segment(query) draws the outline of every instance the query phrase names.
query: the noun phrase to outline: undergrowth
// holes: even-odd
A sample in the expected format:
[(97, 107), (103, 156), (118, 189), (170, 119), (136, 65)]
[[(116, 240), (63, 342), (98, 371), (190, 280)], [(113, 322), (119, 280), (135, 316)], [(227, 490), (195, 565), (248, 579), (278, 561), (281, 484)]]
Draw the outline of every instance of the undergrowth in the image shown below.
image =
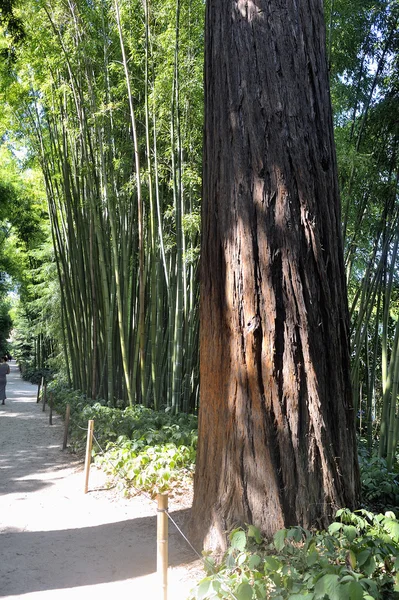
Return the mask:
[(88, 420), (94, 420), (94, 433), (93, 454), (95, 461), (107, 473), (115, 478), (118, 486), (126, 495), (136, 490), (144, 490), (153, 495), (162, 492), (184, 489), (191, 479), (194, 471), (197, 441), (197, 417), (185, 414), (173, 415), (169, 412), (160, 412), (138, 405), (124, 409), (110, 408), (100, 401), (91, 403), (83, 394), (71, 390), (61, 383), (54, 380), (48, 387), (48, 392), (52, 394), (55, 408), (64, 415), (67, 403), (71, 406), (70, 429), (70, 447), (77, 453), (83, 452), (86, 441)]
[(370, 457), (363, 443), (359, 443), (359, 460), (362, 490), (362, 508), (354, 513), (344, 509), (337, 511), (335, 522), (331, 524), (327, 531), (310, 531), (297, 527), (278, 531), (271, 542), (263, 539), (258, 529), (251, 525), (246, 530), (236, 529), (230, 535), (229, 548), (220, 564), (216, 565), (210, 557), (206, 558), (208, 576), (199, 583), (195, 592), (195, 600), (219, 599), (254, 600), (399, 600), (399, 523), (397, 519), (399, 511), (399, 475), (396, 469), (388, 470), (385, 459), (378, 457), (375, 452)]
[(198, 585), (193, 600), (219, 599), (254, 600), (391, 600), (398, 599), (399, 539), (399, 523), (392, 512), (376, 515), (363, 509), (353, 513), (345, 509), (337, 511), (337, 520), (325, 532), (307, 531), (299, 526), (278, 531), (271, 542), (264, 539), (258, 529), (251, 525), (245, 530), (236, 528), (230, 535), (230, 546), (221, 564), (217, 566), (208, 556), (208, 575)]
[(377, 452), (373, 452), (370, 456), (361, 442), (359, 445), (359, 461), (362, 491), (362, 500), (365, 507), (375, 512), (384, 512), (388, 510), (394, 512), (399, 518), (399, 472), (395, 469), (389, 470), (385, 459), (378, 457)]

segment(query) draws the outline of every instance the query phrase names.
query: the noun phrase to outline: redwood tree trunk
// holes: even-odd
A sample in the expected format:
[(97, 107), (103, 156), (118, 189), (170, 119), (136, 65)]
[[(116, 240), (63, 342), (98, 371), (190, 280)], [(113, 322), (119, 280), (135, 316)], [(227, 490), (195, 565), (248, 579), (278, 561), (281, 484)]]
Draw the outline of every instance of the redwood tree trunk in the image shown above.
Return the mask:
[(204, 538), (207, 548), (224, 548), (226, 531), (237, 523), (256, 523), (267, 535), (284, 526), (299, 524), (305, 527), (327, 525), (339, 506), (355, 507), (360, 492), (349, 366), (348, 317), (341, 234), (340, 211), (325, 44), (325, 33), (321, 0), (208, 0), (206, 30), (204, 179), (201, 296), (200, 369), (201, 392), (199, 444), (195, 482), (194, 530)]

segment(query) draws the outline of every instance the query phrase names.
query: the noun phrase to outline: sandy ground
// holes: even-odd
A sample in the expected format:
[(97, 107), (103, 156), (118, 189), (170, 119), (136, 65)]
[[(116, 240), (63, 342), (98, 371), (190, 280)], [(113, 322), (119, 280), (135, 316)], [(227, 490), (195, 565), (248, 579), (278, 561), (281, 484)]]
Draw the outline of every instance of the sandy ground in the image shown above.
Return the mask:
[[(88, 494), (83, 493), (84, 480), (81, 463), (67, 451), (62, 452), (63, 422), (57, 414), (53, 418), (53, 425), (49, 426), (49, 416), (36, 401), (37, 387), (21, 380), (16, 364), (11, 363), (11, 373), (8, 377), (6, 405), (0, 407), (0, 597), (29, 600), (56, 600), (88, 598), (105, 599), (128, 598), (132, 600), (151, 600), (162, 599), (156, 569), (156, 503), (141, 496), (126, 500), (105, 487), (105, 476), (92, 466)], [(169, 529), (169, 573), (168, 600), (185, 600), (196, 581), (204, 576), (198, 559), (171, 523)], [(170, 513), (184, 531), (189, 509), (171, 500)]]

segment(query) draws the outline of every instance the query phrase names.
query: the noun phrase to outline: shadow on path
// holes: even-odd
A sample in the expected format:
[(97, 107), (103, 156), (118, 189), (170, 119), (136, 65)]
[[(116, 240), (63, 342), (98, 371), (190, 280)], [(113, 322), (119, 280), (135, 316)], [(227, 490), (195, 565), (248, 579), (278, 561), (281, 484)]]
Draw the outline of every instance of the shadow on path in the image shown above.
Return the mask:
[[(7, 560), (12, 562), (13, 568), (7, 573), (2, 573), (0, 588), (0, 596), (25, 594), (30, 592), (59, 589), (119, 581), (145, 575), (156, 571), (156, 516), (133, 519), (91, 527), (43, 532), (13, 532), (11, 528), (3, 533), (1, 537), (0, 564), (8, 552)], [(169, 557), (170, 567), (189, 562), (186, 550), (172, 545)], [(84, 560), (76, 564), (76, 548), (84, 552)], [(178, 511), (172, 515), (174, 519), (183, 517), (187, 511)], [(21, 576), (28, 566), (30, 574), (29, 578)], [(147, 539), (151, 533), (151, 540)]]

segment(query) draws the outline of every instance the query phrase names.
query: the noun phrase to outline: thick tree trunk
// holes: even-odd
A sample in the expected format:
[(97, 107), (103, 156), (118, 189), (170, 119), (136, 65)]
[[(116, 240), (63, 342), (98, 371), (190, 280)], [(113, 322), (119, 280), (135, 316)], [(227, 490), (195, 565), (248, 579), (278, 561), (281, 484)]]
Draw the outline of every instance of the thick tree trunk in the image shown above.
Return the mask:
[(348, 316), (343, 259), (339, 201), (325, 45), (325, 34), (321, 0), (278, 0), (208, 0), (206, 32), (204, 182), (201, 287), (200, 378), (201, 384), (200, 425), (194, 501), (194, 531), (203, 537), (208, 548), (224, 548), (226, 531), (237, 523), (255, 523), (267, 534), (293, 524), (325, 526), (339, 506), (355, 507), (360, 492), (349, 367)]

